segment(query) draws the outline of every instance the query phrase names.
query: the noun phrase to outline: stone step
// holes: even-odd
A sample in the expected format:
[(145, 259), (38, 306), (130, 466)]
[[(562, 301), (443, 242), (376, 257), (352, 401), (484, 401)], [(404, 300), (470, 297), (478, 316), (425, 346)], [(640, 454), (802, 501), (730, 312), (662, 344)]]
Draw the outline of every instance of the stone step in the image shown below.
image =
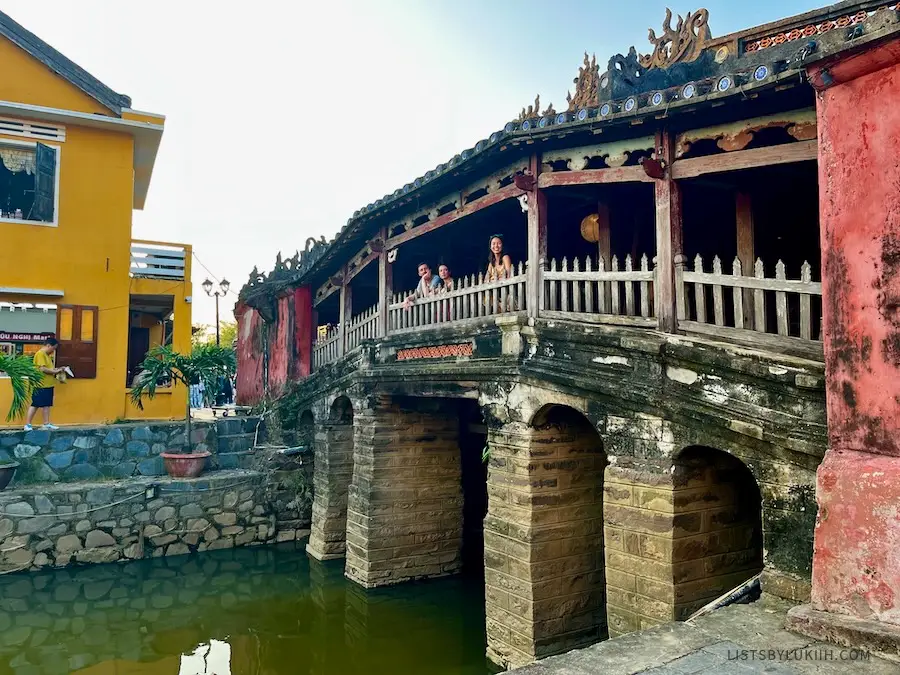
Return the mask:
[(249, 469), (253, 468), (255, 457), (252, 451), (246, 450), (244, 451), (220, 453), (215, 456), (215, 461), (220, 470), (241, 469)]
[(254, 441), (254, 434), (242, 433), (241, 434), (219, 435), (217, 442), (217, 451), (219, 454), (233, 452), (248, 451), (253, 447)]
[(245, 433), (255, 433), (259, 421), (259, 417), (248, 417), (237, 416), (233, 417), (219, 418), (215, 421), (218, 435), (231, 435)]

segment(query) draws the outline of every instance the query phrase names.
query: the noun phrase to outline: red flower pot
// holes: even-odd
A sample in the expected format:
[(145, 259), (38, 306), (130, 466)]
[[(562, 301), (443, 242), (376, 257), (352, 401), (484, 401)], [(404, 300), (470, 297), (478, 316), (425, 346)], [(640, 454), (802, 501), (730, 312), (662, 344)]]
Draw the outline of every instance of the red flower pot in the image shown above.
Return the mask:
[(196, 478), (202, 473), (205, 465), (206, 459), (212, 455), (207, 451), (202, 451), (188, 454), (170, 453), (160, 453), (163, 459), (166, 472), (170, 477), (189, 478)]

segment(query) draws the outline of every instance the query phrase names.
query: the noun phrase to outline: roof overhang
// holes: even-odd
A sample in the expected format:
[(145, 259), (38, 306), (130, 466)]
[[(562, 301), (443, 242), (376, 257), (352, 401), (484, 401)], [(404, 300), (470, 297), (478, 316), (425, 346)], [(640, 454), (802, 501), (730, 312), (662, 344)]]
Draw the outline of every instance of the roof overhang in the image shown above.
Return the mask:
[(164, 129), (164, 125), (119, 118), (0, 100), (0, 115), (5, 115), (105, 130), (131, 135), (134, 141), (133, 158), (134, 179), (133, 192), (133, 209), (144, 209), (144, 207), (157, 154)]

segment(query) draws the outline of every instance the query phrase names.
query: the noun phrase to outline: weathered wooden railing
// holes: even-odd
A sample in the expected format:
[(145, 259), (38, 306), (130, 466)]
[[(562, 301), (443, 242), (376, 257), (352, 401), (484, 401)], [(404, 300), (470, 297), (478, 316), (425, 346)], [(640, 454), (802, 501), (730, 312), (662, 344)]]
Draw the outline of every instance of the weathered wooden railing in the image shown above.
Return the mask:
[(320, 335), (313, 347), (313, 369), (317, 369), (338, 359), (340, 354), (340, 348), (341, 332), (337, 326), (332, 326), (324, 331), (324, 335)]
[(744, 276), (740, 261), (736, 258), (732, 263), (732, 274), (724, 274), (719, 256), (713, 257), (712, 272), (704, 272), (702, 258), (698, 254), (693, 261), (693, 271), (686, 270), (686, 261), (683, 256), (676, 260), (676, 309), (680, 327), (727, 337), (735, 330), (774, 334), (782, 338), (800, 338), (807, 341), (821, 341), (821, 283), (812, 281), (810, 264), (805, 261), (801, 267), (799, 279), (787, 279), (784, 263), (780, 260), (775, 264), (775, 278), (766, 278), (763, 262), (757, 258), (752, 276)]
[(390, 333), (411, 332), (434, 326), (451, 324), (484, 317), (520, 312), (526, 310), (525, 267), (520, 263), (510, 278), (486, 282), (484, 273), (455, 279), (453, 290), (442, 290), (433, 295), (417, 299), (408, 307), (405, 301), (411, 293), (395, 294), (389, 306), (389, 320), (388, 329)]
[(377, 338), (378, 318), (379, 314), (377, 304), (356, 316), (351, 319), (348, 324), (346, 334), (345, 350), (348, 352), (358, 346), (364, 340)]
[(601, 257), (596, 264), (588, 256), (582, 266), (577, 258), (573, 259), (571, 266), (564, 257), (559, 265), (555, 259), (550, 261), (549, 269), (543, 271), (544, 291), (540, 315), (547, 318), (570, 319), (624, 324), (655, 325), (653, 295), (654, 271), (650, 269), (647, 255), (641, 257), (639, 270), (634, 270), (631, 255), (626, 255), (624, 262), (624, 269), (620, 270), (618, 257), (613, 256), (609, 265)]

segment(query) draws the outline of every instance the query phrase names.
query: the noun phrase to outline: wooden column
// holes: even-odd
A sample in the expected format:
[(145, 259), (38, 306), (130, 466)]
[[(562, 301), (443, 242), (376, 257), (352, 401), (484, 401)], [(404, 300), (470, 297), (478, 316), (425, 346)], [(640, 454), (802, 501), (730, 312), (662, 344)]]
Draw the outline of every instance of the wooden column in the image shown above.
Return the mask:
[(657, 303), (656, 312), (658, 329), (667, 332), (675, 332), (677, 328), (675, 275), (674, 262), (675, 256), (681, 255), (683, 250), (682, 233), (681, 195), (679, 186), (672, 178), (672, 166), (674, 159), (674, 138), (666, 129), (656, 133), (656, 158), (664, 162), (665, 176), (655, 181), (656, 221), (657, 266), (656, 297)]
[[(736, 216), (737, 256), (740, 261), (743, 276), (754, 277), (755, 250), (754, 245), (754, 225), (751, 196), (747, 193), (737, 192), (735, 198)], [(745, 327), (754, 327), (754, 312), (753, 291), (746, 288), (743, 292), (743, 321)]]
[[(347, 281), (342, 281), (340, 292), (340, 309), (339, 338), (338, 342), (339, 348), (339, 356), (343, 356), (346, 352), (347, 325), (351, 319), (352, 313), (352, 289)], [(342, 271), (342, 275), (346, 280), (346, 268)]]
[[(611, 270), (611, 239), (610, 212), (608, 204), (599, 201), (597, 205), (598, 223), (598, 253), (599, 259), (603, 260), (606, 270)], [(611, 284), (604, 283), (605, 307), (611, 307)]]
[[(377, 334), (378, 338), (387, 336), (389, 327), (389, 307), (392, 294), (392, 266), (388, 261), (388, 250), (385, 245), (379, 256), (379, 274), (378, 278), (379, 284), (379, 313)], [(382, 242), (387, 242), (387, 228), (382, 228), (380, 235)]]
[(528, 203), (527, 222), (528, 254), (526, 279), (528, 316), (535, 317), (539, 316), (540, 303), (543, 296), (543, 267), (546, 263), (547, 253), (547, 225), (546, 200), (542, 191), (537, 188), (537, 184), (541, 167), (541, 155), (537, 153), (530, 158), (530, 169), (535, 181), (534, 190), (528, 194)]

